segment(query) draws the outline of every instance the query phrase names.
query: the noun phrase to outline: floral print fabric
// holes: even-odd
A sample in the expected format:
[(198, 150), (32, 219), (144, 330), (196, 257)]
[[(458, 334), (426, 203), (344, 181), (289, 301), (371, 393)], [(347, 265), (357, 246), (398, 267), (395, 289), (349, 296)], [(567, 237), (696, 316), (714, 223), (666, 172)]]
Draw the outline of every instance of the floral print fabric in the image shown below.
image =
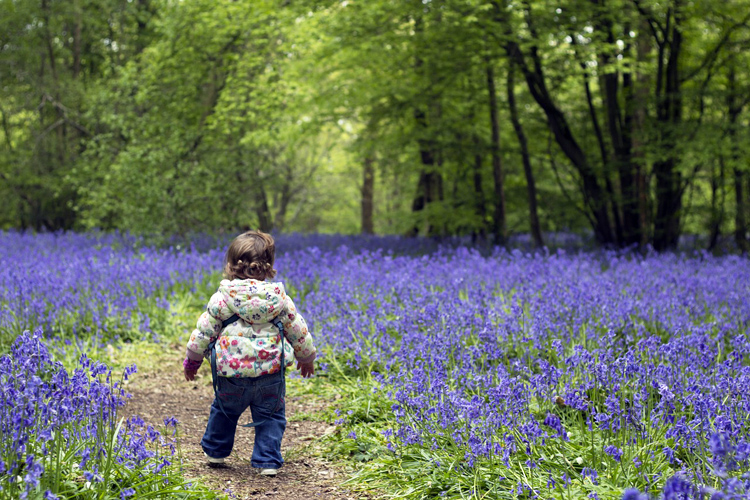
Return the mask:
[[(216, 346), (218, 375), (228, 377), (256, 377), (280, 371), (281, 359), (281, 340), (278, 329), (270, 322), (278, 316), (284, 325), (285, 345), (285, 361), (287, 366), (292, 366), (294, 361), (309, 362), (314, 359), (316, 352), (311, 335), (304, 319), (297, 311), (292, 299), (286, 294), (283, 283), (248, 280), (222, 280), (217, 292), (212, 296), (205, 311), (198, 320), (196, 329), (192, 332), (187, 346), (189, 358), (199, 359), (210, 355), (209, 344), (219, 336)], [(222, 322), (235, 314), (241, 318), (222, 330)]]

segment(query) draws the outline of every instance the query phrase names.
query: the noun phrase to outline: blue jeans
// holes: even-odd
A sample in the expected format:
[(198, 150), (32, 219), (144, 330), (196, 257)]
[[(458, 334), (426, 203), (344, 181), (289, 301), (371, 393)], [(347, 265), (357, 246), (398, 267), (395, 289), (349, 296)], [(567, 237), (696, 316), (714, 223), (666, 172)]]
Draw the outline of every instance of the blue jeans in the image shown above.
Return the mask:
[(284, 394), (280, 392), (283, 379), (283, 371), (273, 374), (250, 378), (236, 378), (218, 377), (218, 394), (224, 409), (223, 413), (215, 398), (212, 404), (206, 430), (201, 443), (204, 453), (213, 458), (223, 458), (230, 455), (233, 447), (237, 423), (243, 412), (250, 407), (253, 422), (264, 422), (255, 427), (254, 445), (251, 463), (253, 467), (279, 469), (283, 464), (280, 447), (286, 424), (284, 402)]

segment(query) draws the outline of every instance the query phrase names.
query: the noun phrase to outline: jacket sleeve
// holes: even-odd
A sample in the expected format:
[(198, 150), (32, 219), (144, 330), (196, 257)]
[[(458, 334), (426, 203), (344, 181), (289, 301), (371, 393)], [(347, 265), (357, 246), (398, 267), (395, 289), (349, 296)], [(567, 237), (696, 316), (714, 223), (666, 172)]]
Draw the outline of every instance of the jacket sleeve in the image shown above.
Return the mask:
[(223, 322), (222, 313), (226, 312), (227, 305), (222, 294), (217, 291), (211, 298), (206, 309), (198, 319), (196, 328), (191, 335), (187, 345), (186, 358), (194, 360), (201, 360), (208, 355), (208, 345), (217, 338), (221, 331)]
[(297, 362), (306, 363), (312, 362), (316, 356), (316, 349), (304, 318), (299, 314), (291, 298), (287, 294), (284, 300), (284, 306), (280, 315), (284, 328), (285, 339), (292, 345)]

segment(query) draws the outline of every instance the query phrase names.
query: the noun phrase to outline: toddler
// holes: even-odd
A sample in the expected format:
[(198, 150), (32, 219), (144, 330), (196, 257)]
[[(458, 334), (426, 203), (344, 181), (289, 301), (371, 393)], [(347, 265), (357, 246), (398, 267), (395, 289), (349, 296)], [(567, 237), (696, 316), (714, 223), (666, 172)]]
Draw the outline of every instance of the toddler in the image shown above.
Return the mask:
[(283, 283), (265, 281), (274, 277), (275, 244), (271, 235), (258, 231), (250, 231), (236, 237), (229, 246), (225, 259), (224, 275), (217, 292), (213, 295), (190, 337), (183, 366), (186, 380), (193, 381), (204, 357), (210, 358), (215, 347), (215, 359), (212, 363), (215, 393), (206, 430), (201, 444), (210, 466), (220, 466), (232, 451), (237, 423), (242, 414), (249, 406), (255, 428), (255, 438), (251, 464), (264, 475), (274, 476), (283, 463), (280, 447), (286, 424), (284, 402), (285, 391), (284, 370), (296, 361), (303, 377), (313, 376), (316, 351), (304, 319), (298, 313), (292, 300), (285, 292)]

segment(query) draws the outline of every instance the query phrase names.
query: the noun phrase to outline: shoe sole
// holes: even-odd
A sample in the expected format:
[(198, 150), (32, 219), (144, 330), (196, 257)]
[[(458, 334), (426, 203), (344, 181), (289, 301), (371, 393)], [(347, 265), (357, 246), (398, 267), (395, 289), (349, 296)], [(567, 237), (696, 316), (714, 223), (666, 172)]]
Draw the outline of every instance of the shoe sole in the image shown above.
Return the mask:
[(206, 458), (208, 466), (212, 468), (220, 468), (224, 467), (225, 459), (223, 458), (215, 458), (209, 457), (204, 451), (204, 455)]

